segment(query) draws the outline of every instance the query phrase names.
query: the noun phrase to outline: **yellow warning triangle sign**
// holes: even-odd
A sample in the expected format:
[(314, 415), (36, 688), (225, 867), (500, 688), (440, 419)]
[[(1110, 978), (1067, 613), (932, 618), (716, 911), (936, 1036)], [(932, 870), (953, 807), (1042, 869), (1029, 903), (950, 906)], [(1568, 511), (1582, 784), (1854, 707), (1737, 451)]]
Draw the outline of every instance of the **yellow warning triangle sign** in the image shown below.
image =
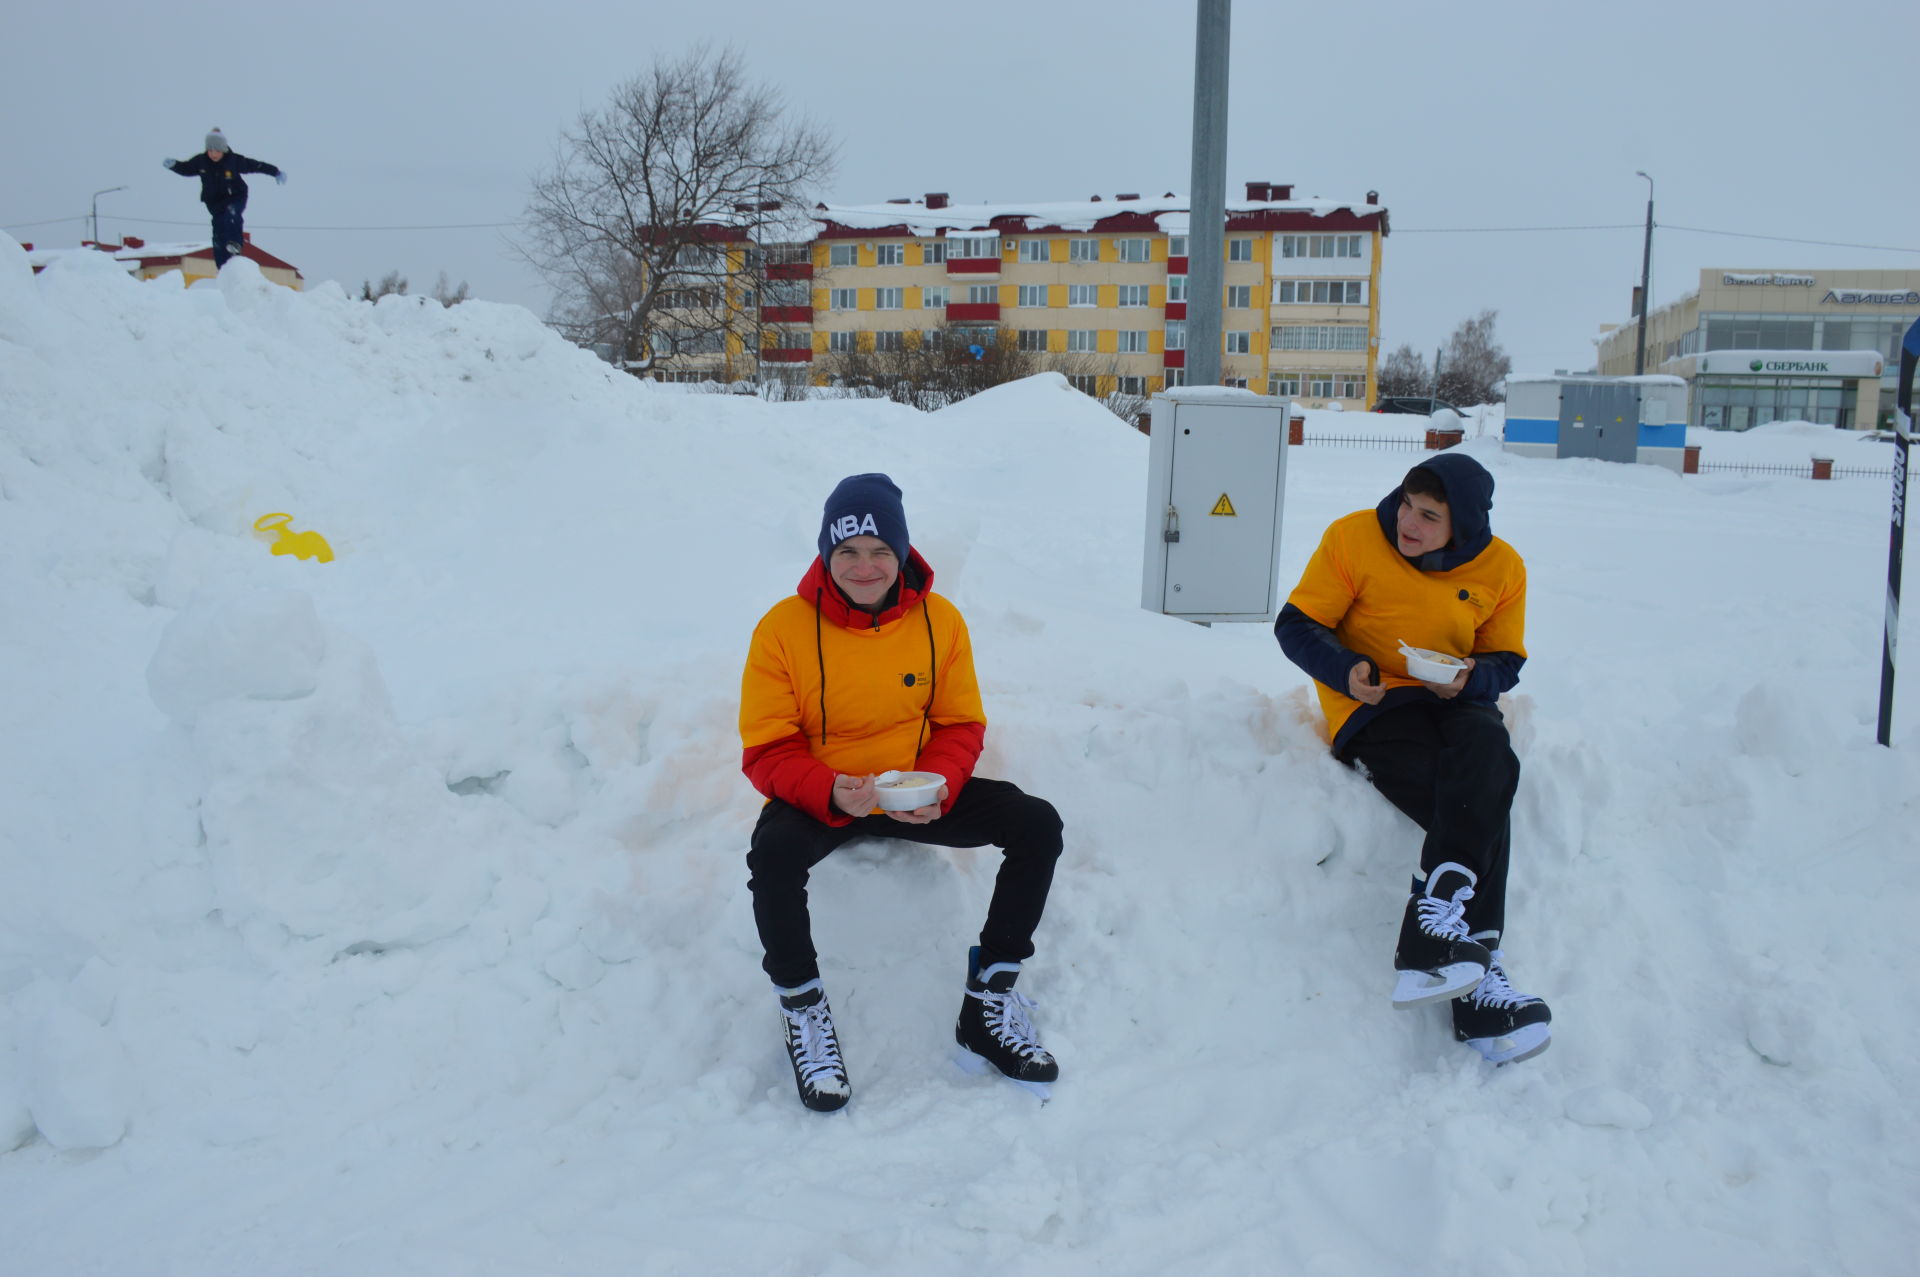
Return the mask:
[(1210, 515), (1219, 516), (1238, 516), (1227, 494), (1223, 492), (1210, 511)]

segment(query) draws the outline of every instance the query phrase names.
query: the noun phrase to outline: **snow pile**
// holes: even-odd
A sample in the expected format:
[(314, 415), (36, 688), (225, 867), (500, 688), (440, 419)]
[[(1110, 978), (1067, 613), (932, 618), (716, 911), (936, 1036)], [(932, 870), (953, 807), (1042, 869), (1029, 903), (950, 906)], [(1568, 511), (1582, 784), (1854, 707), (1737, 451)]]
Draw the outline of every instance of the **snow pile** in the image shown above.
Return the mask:
[[(1323, 750), (1309, 688), (1262, 627), (1197, 628), (1138, 609), (1146, 441), (1055, 377), (1034, 378), (928, 416), (882, 401), (790, 403), (656, 393), (565, 345), (519, 309), (273, 290), (243, 261), (194, 290), (67, 262), (34, 279), (0, 240), (0, 740), (0, 1195), (14, 1207), (9, 1260), (23, 1272), (1268, 1272), (1276, 1252), (1301, 1271), (1901, 1271), (1920, 1239), (1913, 1026), (1904, 1006), (1920, 749), (1910, 674), (1893, 751), (1872, 744), (1885, 549), (1883, 488), (1509, 457), (1488, 437), (1465, 444), (1497, 474), (1495, 525), (1529, 560), (1531, 663), (1507, 707), (1521, 761), (1509, 952), (1517, 979), (1554, 1003), (1554, 1049), (1498, 1072), (1450, 1041), (1443, 1011), (1391, 1012), (1389, 952), (1418, 833)], [(831, 483), (870, 468), (901, 482), (914, 539), (970, 622), (991, 725), (983, 767), (1059, 805), (1069, 841), (1026, 988), (1066, 1076), (1049, 1105), (945, 1063), (965, 955), (991, 888), (995, 854), (862, 841), (815, 871), (814, 921), (856, 1091), (845, 1115), (822, 1120), (796, 1103), (758, 959), (742, 856), (758, 803), (737, 772), (736, 689), (751, 624), (801, 576)], [(1315, 445), (1291, 455), (1281, 574), (1293, 580), (1328, 520), (1379, 499), (1418, 454)], [(332, 563), (272, 555), (253, 524), (276, 511), (331, 543)]]

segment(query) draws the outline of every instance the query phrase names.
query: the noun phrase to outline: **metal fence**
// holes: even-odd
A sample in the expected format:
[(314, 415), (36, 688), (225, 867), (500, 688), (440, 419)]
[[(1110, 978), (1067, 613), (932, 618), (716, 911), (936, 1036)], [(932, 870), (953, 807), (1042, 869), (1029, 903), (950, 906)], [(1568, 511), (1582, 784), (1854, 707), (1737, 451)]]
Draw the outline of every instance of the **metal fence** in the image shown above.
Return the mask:
[[(1717, 463), (1701, 462), (1697, 465), (1700, 473), (1717, 473), (1732, 474), (1744, 477), (1763, 475), (1810, 479), (1815, 476), (1812, 464)], [(1830, 471), (1830, 478), (1861, 478), (1888, 481), (1892, 475), (1892, 465), (1879, 467), (1833, 465)], [(1920, 453), (1910, 460), (1909, 475), (1920, 469)]]
[(1302, 436), (1302, 444), (1356, 448), (1389, 451), (1424, 451), (1428, 447), (1423, 439), (1373, 436), (1340, 436), (1307, 434)]

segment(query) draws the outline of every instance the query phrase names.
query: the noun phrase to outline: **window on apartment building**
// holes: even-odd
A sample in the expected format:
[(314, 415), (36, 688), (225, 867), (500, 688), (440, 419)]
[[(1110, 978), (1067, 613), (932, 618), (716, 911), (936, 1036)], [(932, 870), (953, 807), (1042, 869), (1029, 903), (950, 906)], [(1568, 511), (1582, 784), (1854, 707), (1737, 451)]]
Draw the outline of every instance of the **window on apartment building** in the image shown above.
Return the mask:
[(1222, 377), (1220, 384), (1224, 387), (1242, 389), (1246, 389), (1248, 384), (1246, 377)]
[(857, 349), (857, 337), (854, 331), (835, 331), (828, 334), (828, 350), (832, 353), (851, 353)]
[(722, 251), (706, 245), (690, 245), (683, 245), (676, 251), (673, 262), (675, 268), (687, 272), (709, 272), (721, 269), (724, 265), (724, 255)]
[(1336, 384), (1334, 373), (1312, 373), (1309, 380), (1309, 395), (1318, 398), (1330, 398), (1337, 397), (1335, 388)]
[(1274, 286), (1275, 304), (1365, 304), (1366, 281), (1356, 280), (1276, 280)]
[(1017, 339), (1017, 348), (1022, 351), (1035, 351), (1044, 352), (1047, 348), (1047, 330), (1018, 330)]
[(943, 329), (928, 329), (918, 333), (919, 340), (918, 345), (921, 350), (940, 350), (945, 348), (945, 335)]
[(786, 280), (766, 281), (762, 290), (764, 305), (776, 307), (811, 307), (811, 291), (806, 281)]
[(1283, 235), (1279, 237), (1282, 258), (1360, 258), (1364, 255), (1362, 246), (1366, 236), (1357, 234), (1343, 235), (1322, 235)]
[(1251, 299), (1251, 285), (1229, 285), (1226, 290), (1226, 307), (1231, 308), (1250, 308), (1252, 304)]
[(669, 289), (660, 291), (658, 305), (663, 310), (707, 310), (719, 308), (722, 294), (716, 289)]
[(904, 289), (900, 287), (875, 289), (876, 309), (883, 310), (898, 310), (904, 307)]
[(1150, 285), (1118, 285), (1118, 307), (1146, 307), (1149, 303)]
[(947, 255), (945, 241), (939, 240), (922, 241), (923, 262), (927, 264), (935, 264), (945, 262)]
[(996, 304), (999, 299), (999, 285), (985, 284), (968, 285), (968, 304)]
[(1251, 331), (1229, 331), (1224, 334), (1225, 348), (1225, 354), (1251, 354)]
[(1167, 285), (1167, 299), (1169, 303), (1185, 302), (1187, 298), (1187, 291), (1188, 277), (1184, 275), (1168, 276)]
[(891, 353), (897, 353), (904, 349), (904, 334), (900, 331), (875, 331), (874, 336), (874, 348), (876, 352)]
[(807, 243), (778, 243), (766, 245), (764, 249), (764, 262), (769, 265), (782, 265), (804, 263), (812, 261), (811, 245)]
[(856, 244), (831, 244), (829, 252), (829, 264), (833, 267), (854, 267), (858, 265), (858, 250)]
[(1116, 379), (1116, 392), (1125, 395), (1140, 396), (1145, 394), (1145, 378), (1138, 376), (1121, 376)]
[(1000, 240), (995, 237), (954, 237), (947, 241), (948, 256), (957, 259), (972, 259), (997, 257), (1000, 253)]
[(1097, 305), (1097, 285), (1079, 285), (1069, 284), (1068, 289), (1068, 306), (1073, 307), (1092, 307)]
[(927, 286), (922, 288), (922, 304), (924, 309), (944, 309), (949, 303), (949, 290), (947, 286)]
[(1149, 240), (1142, 238), (1124, 238), (1116, 240), (1116, 247), (1119, 260), (1123, 262), (1145, 262), (1150, 260)]
[(1253, 241), (1249, 238), (1234, 238), (1227, 241), (1227, 259), (1231, 262), (1251, 262), (1253, 258)]
[(878, 244), (875, 250), (875, 261), (877, 266), (894, 266), (903, 265), (905, 261), (904, 244)]
[(1165, 349), (1171, 351), (1186, 349), (1186, 321), (1168, 321), (1165, 326)]
[(1076, 239), (1069, 241), (1069, 262), (1097, 262), (1099, 258), (1100, 239)]
[(1071, 353), (1092, 353), (1097, 351), (1097, 330), (1069, 330), (1067, 337), (1067, 350)]
[(782, 350), (810, 350), (812, 346), (810, 331), (803, 329), (772, 329), (765, 332), (763, 336), (763, 348)]
[(1363, 371), (1349, 370), (1339, 374), (1336, 383), (1338, 397), (1345, 399), (1362, 399), (1365, 394), (1365, 376)]
[(1117, 334), (1117, 351), (1123, 354), (1143, 354), (1150, 352), (1149, 333), (1145, 330), (1120, 330)]
[(1187, 385), (1186, 368), (1170, 368), (1165, 371), (1165, 386), (1170, 389)]
[(857, 308), (857, 290), (850, 288), (836, 288), (830, 290), (830, 310), (853, 310)]
[(1088, 374), (1072, 374), (1067, 377), (1072, 388), (1090, 396), (1097, 396), (1097, 376)]
[(1050, 260), (1050, 252), (1049, 241), (1042, 239), (1021, 239), (1019, 243), (1018, 258), (1021, 262), (1046, 262)]
[(1168, 251), (1170, 257), (1184, 257), (1188, 255), (1188, 237), (1184, 235), (1178, 236), (1169, 236), (1169, 247)]
[(1284, 350), (1364, 351), (1367, 347), (1368, 334), (1365, 325), (1277, 325), (1272, 330), (1273, 349)]
[(1270, 374), (1268, 385), (1268, 393), (1274, 396), (1291, 398), (1300, 396), (1301, 376), (1296, 371)]
[(1017, 306), (1024, 308), (1043, 308), (1047, 306), (1047, 285), (1019, 285), (1017, 292)]

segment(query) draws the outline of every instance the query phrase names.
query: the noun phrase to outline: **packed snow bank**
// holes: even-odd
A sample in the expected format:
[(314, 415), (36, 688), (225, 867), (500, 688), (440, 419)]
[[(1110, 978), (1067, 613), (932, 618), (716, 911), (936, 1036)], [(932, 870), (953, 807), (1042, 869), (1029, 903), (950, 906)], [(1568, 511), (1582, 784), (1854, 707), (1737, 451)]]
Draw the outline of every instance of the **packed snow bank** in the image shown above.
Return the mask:
[[(1202, 629), (1138, 610), (1146, 441), (1054, 378), (1035, 378), (930, 415), (868, 401), (788, 404), (655, 393), (571, 349), (518, 309), (273, 291), (242, 263), (195, 289), (63, 266), (30, 280), (0, 242), (0, 718), (9, 747), (0, 798), (0, 1192), (13, 1207), (12, 1261), (25, 1271), (537, 1272), (1265, 1271), (1279, 1252), (1304, 1271), (1900, 1271), (1920, 1237), (1910, 1061), (1920, 1043), (1901, 1006), (1920, 774), (1910, 693), (1893, 751), (1871, 744), (1885, 550), (1884, 490), (1860, 483), (1727, 478), (1504, 456), (1493, 438), (1466, 445), (1496, 473), (1495, 527), (1528, 557), (1531, 659), (1507, 710), (1522, 761), (1509, 950), (1517, 978), (1555, 1006), (1554, 1049), (1498, 1072), (1450, 1041), (1444, 1013), (1388, 1010), (1390, 951), (1417, 832), (1323, 750), (1309, 688), (1260, 626)], [(832, 482), (877, 467), (901, 482), (914, 539), (970, 622), (991, 725), (982, 766), (1056, 802), (1070, 837), (1026, 988), (1066, 1075), (1049, 1106), (945, 1063), (965, 955), (991, 888), (995, 854), (856, 842), (815, 871), (813, 916), (856, 1090), (845, 1116), (819, 1120), (795, 1101), (753, 935), (742, 854), (758, 803), (737, 771), (736, 688), (751, 624), (800, 578)], [(1415, 455), (1309, 446), (1291, 456), (1281, 576), (1294, 579), (1328, 520), (1378, 500)], [(334, 562), (271, 555), (252, 525), (273, 511), (328, 538)]]

